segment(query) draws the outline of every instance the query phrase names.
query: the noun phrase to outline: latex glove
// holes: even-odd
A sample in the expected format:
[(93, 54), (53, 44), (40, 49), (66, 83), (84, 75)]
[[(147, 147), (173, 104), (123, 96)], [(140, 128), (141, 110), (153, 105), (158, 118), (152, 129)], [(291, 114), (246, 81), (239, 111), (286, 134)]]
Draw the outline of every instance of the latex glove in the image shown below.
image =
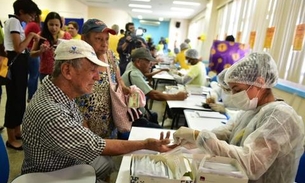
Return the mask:
[(223, 114), (227, 113), (226, 112), (224, 105), (220, 104), (210, 103), (209, 105), (213, 111), (215, 111), (219, 112)]
[(188, 144), (188, 143), (195, 144), (196, 144), (195, 130), (185, 127), (181, 127), (175, 132), (174, 132), (173, 136), (175, 144), (182, 145), (182, 146)]

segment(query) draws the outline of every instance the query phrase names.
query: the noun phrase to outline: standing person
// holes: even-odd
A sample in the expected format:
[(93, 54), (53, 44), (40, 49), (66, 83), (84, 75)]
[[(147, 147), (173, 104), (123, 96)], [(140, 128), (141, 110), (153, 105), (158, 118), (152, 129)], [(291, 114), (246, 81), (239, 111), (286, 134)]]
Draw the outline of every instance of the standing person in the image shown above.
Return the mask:
[(195, 144), (207, 154), (230, 157), (236, 159), (244, 169), (251, 183), (290, 183), (294, 182), (298, 165), (300, 158), (304, 151), (304, 125), (302, 120), (291, 106), (282, 101), (277, 101), (271, 90), (276, 84), (278, 79), (278, 73), (276, 64), (272, 57), (266, 53), (260, 53), (254, 52), (245, 57), (231, 66), (227, 71), (225, 75), (225, 81), (229, 86), (232, 92), (231, 98), (236, 107), (243, 111), (239, 112), (235, 117), (230, 119), (227, 124), (211, 131), (206, 130), (198, 131), (183, 127), (177, 130), (174, 134), (174, 140), (182, 145), (187, 145)]
[(189, 70), (187, 70), (187, 74), (184, 76), (180, 76), (175, 74), (173, 75), (175, 80), (180, 84), (187, 85), (185, 84), (202, 86), (207, 86), (208, 84), (206, 77), (206, 70), (205, 66), (201, 61), (199, 58), (199, 54), (197, 50), (193, 49), (188, 49), (185, 53), (185, 58), (190, 65), (191, 65)]
[[(1, 20), (0, 21), (0, 64), (5, 56), (6, 58), (6, 53), (4, 49), (4, 36), (2, 28), (3, 28)], [(0, 85), (0, 102), (1, 104), (2, 90), (2, 85)], [(0, 126), (0, 132), (2, 132), (4, 128), (3, 126)]]
[(131, 60), (130, 54), (131, 56), (131, 51), (135, 49), (136, 48), (142, 47), (146, 48), (149, 46), (147, 46), (145, 41), (142, 37), (136, 36), (136, 30), (134, 24), (135, 23), (130, 22), (125, 25), (126, 32), (125, 30), (125, 36), (120, 39), (118, 45), (117, 50), (119, 54), (120, 60), (120, 61), (119, 65), (121, 74), (125, 73), (126, 67)]
[(100, 68), (108, 65), (100, 61), (95, 54), (95, 50), (88, 44), (81, 40), (71, 40), (59, 43), (56, 52), (54, 70), (51, 76), (46, 76), (27, 109), (24, 118), (23, 132), (22, 135), (24, 146), (24, 158), (21, 171), (21, 174), (40, 172), (49, 172), (80, 164), (90, 164), (96, 170), (96, 178), (97, 183), (104, 183), (112, 171), (113, 167), (111, 156), (119, 155), (129, 153), (136, 150), (147, 149), (161, 152), (165, 152), (171, 150), (177, 146), (168, 146), (170, 133), (168, 132), (165, 136), (162, 132), (160, 135), (160, 140), (150, 138), (150, 139), (134, 141), (103, 139), (92, 132), (87, 128), (83, 126), (83, 118), (80, 114), (77, 106), (74, 101), (76, 97), (93, 92), (93, 85), (100, 80)]
[(70, 34), (72, 38), (72, 39), (76, 39), (80, 40), (81, 39), (81, 35), (79, 33), (78, 35), (79, 27), (79, 26), (77, 22), (75, 21), (70, 21), (67, 26), (67, 30)]
[(31, 57), (35, 57), (40, 56), (40, 66), (39, 70), (40, 74), (40, 81), (42, 81), (44, 77), (51, 74), (53, 69), (54, 63), (54, 51), (56, 47), (59, 43), (61, 38), (66, 40), (71, 39), (71, 35), (69, 33), (62, 30), (61, 29), (63, 26), (62, 20), (59, 14), (55, 12), (50, 12), (46, 17), (45, 21), (40, 34), (43, 37), (47, 39), (48, 40), (41, 40), (38, 42), (34, 42), (32, 49), (30, 53)]
[[(38, 86), (39, 70), (40, 59), (37, 55), (37, 57), (29, 57), (28, 64), (28, 71), (29, 75), (28, 82), (28, 93), (27, 102), (29, 102), (36, 91)], [(38, 15), (42, 14), (39, 12), (39, 14), (37, 14), (34, 21), (30, 22), (26, 25), (25, 31), (25, 35), (27, 36), (32, 32), (36, 33), (37, 35), (40, 31), (40, 16)], [(28, 48), (29, 52), (30, 51), (33, 45), (33, 40), (29, 43)]]
[(117, 48), (120, 37), (118, 34), (119, 32), (119, 26), (117, 24), (113, 24), (115, 25), (112, 25), (111, 29), (113, 29), (116, 33), (114, 35), (110, 34), (109, 37), (109, 48), (114, 54), (116, 59), (119, 60), (119, 53), (117, 52)]
[[(110, 81), (108, 75), (107, 68), (101, 68), (99, 74), (100, 80), (94, 83), (93, 89), (93, 93), (87, 94), (77, 98), (76, 102), (79, 106), (79, 108), (84, 117), (89, 129), (99, 136), (105, 138), (115, 138), (116, 136), (114, 132), (115, 127), (111, 111)], [(123, 89), (126, 94), (129, 93), (129, 89), (125, 87), (125, 85), (120, 77), (116, 78), (118, 76), (120, 76), (119, 69), (113, 55), (113, 51), (108, 50), (108, 46), (109, 34), (115, 34), (116, 32), (112, 29), (108, 28), (105, 23), (100, 20), (96, 19), (89, 19), (83, 24), (82, 30), (83, 40), (92, 46), (98, 58), (104, 62), (109, 64), (108, 70), (109, 68), (110, 77), (113, 83), (116, 83), (116, 79), (123, 87)], [(115, 65), (118, 68), (114, 68)]]
[(32, 22), (38, 13), (41, 12), (36, 4), (31, 0), (16, 0), (13, 4), (14, 11), (14, 15), (9, 15), (9, 19), (5, 22), (4, 29), (4, 44), (8, 59), (8, 65), (14, 61), (10, 69), (11, 74), (11, 78), (10, 82), (6, 86), (6, 90), (7, 98), (5, 110), (5, 121), (4, 125), (7, 129), (8, 141), (6, 142), (6, 146), (13, 149), (18, 150), (23, 150), (22, 145), (17, 139), (21, 137), (21, 129), (20, 127), (24, 113), (26, 105), (26, 90), (27, 86), (28, 64), (28, 54), (26, 50), (28, 45), (32, 39), (39, 42), (40, 36), (32, 32), (25, 36), (25, 33), (21, 25), (21, 22)]

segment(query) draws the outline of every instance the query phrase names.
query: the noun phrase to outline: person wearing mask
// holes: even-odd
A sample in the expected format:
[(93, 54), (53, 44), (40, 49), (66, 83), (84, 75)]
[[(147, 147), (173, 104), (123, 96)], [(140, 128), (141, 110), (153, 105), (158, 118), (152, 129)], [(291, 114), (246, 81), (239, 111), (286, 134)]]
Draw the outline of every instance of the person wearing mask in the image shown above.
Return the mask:
[(160, 140), (151, 138), (144, 140), (132, 141), (122, 140), (104, 139), (95, 134), (87, 128), (83, 126), (83, 118), (79, 111), (74, 99), (88, 93), (93, 93), (93, 85), (100, 80), (100, 68), (109, 66), (98, 59), (94, 49), (87, 43), (81, 40), (76, 40), (72, 39), (60, 43), (55, 51), (55, 60), (54, 69), (52, 75), (44, 78), (42, 85), (37, 91), (32, 100), (25, 113), (23, 121), (23, 131), (22, 135), (24, 146), (24, 158), (21, 171), (21, 174), (40, 172), (49, 172), (80, 164), (90, 164), (96, 170), (96, 183), (105, 183), (105, 182), (114, 168), (111, 156), (126, 154), (136, 150), (147, 149), (162, 152), (167, 152), (176, 146), (169, 146), (169, 132), (160, 134)]
[(40, 66), (39, 70), (40, 74), (40, 81), (42, 81), (44, 77), (51, 74), (54, 66), (54, 51), (58, 44), (60, 43), (61, 39), (67, 40), (71, 39), (71, 35), (69, 33), (62, 30), (61, 29), (63, 26), (62, 19), (60, 15), (58, 13), (54, 12), (50, 12), (46, 17), (40, 35), (48, 40), (41, 40), (38, 42), (34, 42), (32, 49), (30, 53), (31, 57), (35, 57), (40, 56)]
[(185, 43), (181, 43), (180, 46), (180, 52), (176, 55), (175, 62), (178, 63), (179, 63), (181, 69), (186, 69), (186, 71), (189, 67), (189, 66), (185, 58), (185, 53), (188, 48), (189, 48), (187, 44)]
[(240, 111), (235, 107), (235, 106), (232, 101), (230, 95), (231, 91), (230, 87), (226, 84), (224, 80), (226, 72), (227, 72), (228, 68), (227, 68), (217, 75), (217, 82), (214, 81), (210, 83), (210, 85), (214, 92), (216, 93), (218, 101), (223, 103), (210, 103), (209, 105), (213, 111), (216, 111), (221, 113), (227, 116), (228, 119)]
[(235, 117), (230, 119), (227, 124), (211, 131), (205, 130), (200, 131), (182, 127), (174, 133), (175, 143), (186, 146), (196, 146), (203, 150), (206, 154), (229, 157), (236, 159), (245, 171), (251, 183), (283, 183), (294, 182), (298, 165), (300, 158), (304, 151), (304, 125), (301, 118), (292, 107), (282, 101), (277, 101), (271, 90), (277, 83), (278, 77), (278, 72), (276, 64), (272, 57), (267, 53), (253, 52), (231, 66), (225, 74), (225, 81), (231, 89), (231, 98), (236, 107), (242, 110)]
[(18, 140), (21, 136), (21, 128), (22, 120), (26, 106), (26, 93), (28, 73), (28, 56), (27, 47), (31, 40), (39, 41), (41, 37), (37, 34), (31, 31), (26, 37), (22, 25), (21, 27), (21, 22), (29, 22), (34, 21), (35, 17), (41, 12), (37, 5), (31, 0), (16, 0), (13, 4), (14, 11), (14, 15), (9, 15), (9, 19), (5, 21), (4, 26), (4, 46), (7, 53), (8, 60), (8, 64), (13, 63), (10, 69), (11, 79), (6, 85), (6, 89), (7, 99), (5, 109), (5, 114), (4, 125), (7, 129), (7, 133), (8, 139), (6, 143), (6, 147), (18, 150), (23, 150), (22, 143)]
[(69, 34), (70, 32), (70, 34), (72, 38), (72, 39), (76, 39), (80, 40), (81, 39), (81, 35), (79, 33), (78, 35), (79, 27), (79, 26), (77, 22), (75, 21), (70, 21), (67, 26), (67, 30)]
[(142, 37), (136, 36), (136, 30), (134, 24), (135, 23), (130, 22), (125, 25), (126, 32), (125, 30), (125, 36), (120, 39), (118, 44), (117, 51), (119, 53), (120, 61), (119, 65), (121, 74), (123, 74), (125, 71), (128, 64), (131, 60), (130, 54), (131, 56), (131, 51), (137, 48), (141, 47), (148, 48), (145, 41)]
[(199, 58), (199, 54), (197, 50), (193, 49), (188, 49), (185, 53), (185, 58), (190, 65), (190, 67), (187, 71), (186, 75), (182, 76), (181, 76), (174, 74), (173, 75), (173, 76), (177, 83), (185, 85), (187, 84), (190, 85), (207, 86), (208, 84), (206, 77), (206, 70), (205, 66), (201, 61)]

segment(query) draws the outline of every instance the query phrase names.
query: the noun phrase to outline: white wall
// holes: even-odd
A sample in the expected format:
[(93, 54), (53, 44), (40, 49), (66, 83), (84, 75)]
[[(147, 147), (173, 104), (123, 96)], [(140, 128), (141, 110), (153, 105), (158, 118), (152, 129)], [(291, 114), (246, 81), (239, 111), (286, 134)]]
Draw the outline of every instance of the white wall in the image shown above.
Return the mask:
[[(34, 1), (38, 6), (41, 10), (43, 10), (47, 9), (50, 11), (54, 11), (58, 13), (62, 16), (69, 18), (82, 18), (86, 19), (88, 14), (88, 7), (82, 3), (76, 0), (51, 0), (53, 1), (47, 0), (34, 0)], [(9, 0), (11, 1), (5, 0), (0, 0), (1, 8), (0, 15), (0, 19), (3, 21), (7, 19), (8, 18), (7, 14), (13, 14), (13, 4), (14, 0)]]
[[(180, 45), (187, 37), (187, 32), (189, 24), (189, 20), (181, 19), (173, 19), (175, 18), (171, 19), (169, 26), (169, 38), (168, 49), (169, 47), (172, 51), (174, 47), (174, 43), (176, 39), (177, 42), (177, 46), (180, 50)], [(176, 22), (180, 22), (180, 27), (178, 28), (176, 28)]]
[(119, 25), (119, 29), (124, 29), (125, 31), (125, 24), (132, 21), (132, 19), (130, 15), (126, 12), (121, 10), (115, 9), (104, 8), (98, 7), (100, 8), (94, 7), (89, 7), (88, 10), (88, 18), (96, 18), (101, 20), (109, 27), (110, 27), (114, 24), (115, 24)]

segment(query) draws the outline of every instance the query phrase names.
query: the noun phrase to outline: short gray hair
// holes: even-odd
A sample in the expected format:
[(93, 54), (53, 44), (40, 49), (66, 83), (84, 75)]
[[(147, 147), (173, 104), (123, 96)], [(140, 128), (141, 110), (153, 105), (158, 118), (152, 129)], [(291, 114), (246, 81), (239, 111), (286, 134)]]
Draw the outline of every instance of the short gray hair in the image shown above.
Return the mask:
[(65, 63), (67, 63), (71, 65), (75, 68), (80, 69), (82, 66), (81, 62), (83, 58), (75, 58), (77, 59), (65, 60), (55, 60), (53, 69), (52, 76), (53, 78), (57, 78), (61, 73), (62, 72), (61, 70), (61, 66)]

